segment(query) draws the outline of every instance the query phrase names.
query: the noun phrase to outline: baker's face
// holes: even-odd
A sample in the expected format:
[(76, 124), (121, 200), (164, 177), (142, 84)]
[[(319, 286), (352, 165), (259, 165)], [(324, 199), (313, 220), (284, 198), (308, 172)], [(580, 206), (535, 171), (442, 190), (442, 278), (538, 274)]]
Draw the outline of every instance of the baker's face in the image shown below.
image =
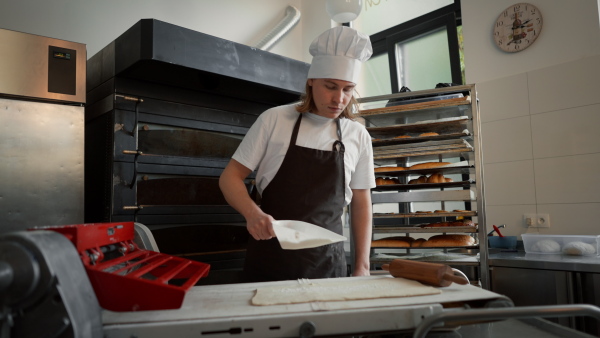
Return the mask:
[(308, 82), (312, 89), (313, 97), (317, 110), (315, 114), (329, 118), (337, 118), (343, 111), (349, 103), (355, 88), (355, 84), (347, 81), (334, 79), (309, 79)]

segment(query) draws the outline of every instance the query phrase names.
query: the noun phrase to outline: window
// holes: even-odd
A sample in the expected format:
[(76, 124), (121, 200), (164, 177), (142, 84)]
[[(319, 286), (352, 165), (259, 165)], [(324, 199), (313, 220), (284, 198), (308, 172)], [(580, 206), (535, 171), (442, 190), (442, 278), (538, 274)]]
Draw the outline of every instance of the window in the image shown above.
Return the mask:
[(371, 59), (367, 61), (363, 80), (365, 84), (362, 94), (366, 96), (380, 95), (399, 92), (404, 85), (413, 91), (433, 88), (439, 83), (449, 83), (464, 84), (464, 68), (462, 61), (462, 51), (459, 44), (462, 39), (462, 34), (460, 15), (460, 0), (455, 0), (453, 4), (445, 6), (375, 34), (371, 35), (374, 53)]

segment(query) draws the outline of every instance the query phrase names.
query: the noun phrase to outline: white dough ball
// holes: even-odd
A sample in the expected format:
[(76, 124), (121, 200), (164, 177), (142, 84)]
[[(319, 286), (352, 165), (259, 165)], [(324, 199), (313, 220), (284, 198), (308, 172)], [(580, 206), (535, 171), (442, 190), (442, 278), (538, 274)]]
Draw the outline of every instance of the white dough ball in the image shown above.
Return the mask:
[(540, 240), (535, 243), (531, 246), (532, 251), (547, 253), (559, 253), (561, 249), (560, 244), (554, 240), (544, 239), (545, 240)]
[(591, 255), (595, 253), (596, 253), (596, 249), (593, 245), (586, 243), (578, 241), (574, 242), (567, 243), (564, 247), (563, 250), (564, 255), (565, 254), (572, 255)]

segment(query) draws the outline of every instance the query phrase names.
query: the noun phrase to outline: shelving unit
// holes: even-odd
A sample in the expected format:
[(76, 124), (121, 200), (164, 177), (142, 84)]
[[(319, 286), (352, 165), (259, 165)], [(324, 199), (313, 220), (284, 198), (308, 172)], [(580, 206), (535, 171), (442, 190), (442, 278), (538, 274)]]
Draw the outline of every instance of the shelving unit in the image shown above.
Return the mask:
[[(373, 239), (401, 236), (427, 239), (433, 235), (452, 234), (469, 235), (475, 239), (475, 245), (451, 247), (372, 247), (371, 260), (372, 269), (397, 258), (443, 263), (468, 272), (474, 284), (489, 289), (487, 238), (485, 223), (485, 213), (479, 109), (475, 85), (464, 85), (436, 89), (364, 98), (360, 99), (361, 109), (359, 114), (372, 137), (375, 167), (392, 167), (390, 171), (376, 172), (380, 185), (372, 189), (373, 217)], [(454, 222), (471, 219), (475, 226), (456, 226), (430, 227), (425, 225), (443, 222)], [(441, 174), (450, 181), (440, 183), (414, 182), (419, 177), (429, 177), (434, 174)], [(450, 164), (434, 168), (412, 169), (413, 165), (425, 162), (449, 162)]]

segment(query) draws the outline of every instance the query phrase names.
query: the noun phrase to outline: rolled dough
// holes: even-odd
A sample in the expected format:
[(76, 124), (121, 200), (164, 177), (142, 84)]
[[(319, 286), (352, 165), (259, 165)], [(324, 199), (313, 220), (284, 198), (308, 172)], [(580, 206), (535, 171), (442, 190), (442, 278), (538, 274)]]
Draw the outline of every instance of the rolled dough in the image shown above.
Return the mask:
[(563, 253), (570, 255), (591, 255), (596, 253), (596, 248), (592, 245), (584, 242), (576, 241), (575, 242), (571, 242), (566, 244), (563, 249)]
[(313, 282), (309, 280), (299, 280), (299, 284), (291, 286), (258, 288), (255, 295), (252, 299), (252, 305), (274, 305), (303, 303), (319, 301), (336, 301), (370, 299), (380, 298), (403, 297), (440, 294), (442, 291), (433, 287), (424, 285), (419, 282), (402, 278), (395, 278), (391, 277), (364, 281), (353, 281), (349, 278), (331, 280), (328, 282)]
[(533, 244), (531, 248), (532, 251), (546, 253), (558, 253), (561, 251), (561, 247), (559, 243), (553, 240), (547, 239), (543, 239), (545, 240), (540, 240)]

